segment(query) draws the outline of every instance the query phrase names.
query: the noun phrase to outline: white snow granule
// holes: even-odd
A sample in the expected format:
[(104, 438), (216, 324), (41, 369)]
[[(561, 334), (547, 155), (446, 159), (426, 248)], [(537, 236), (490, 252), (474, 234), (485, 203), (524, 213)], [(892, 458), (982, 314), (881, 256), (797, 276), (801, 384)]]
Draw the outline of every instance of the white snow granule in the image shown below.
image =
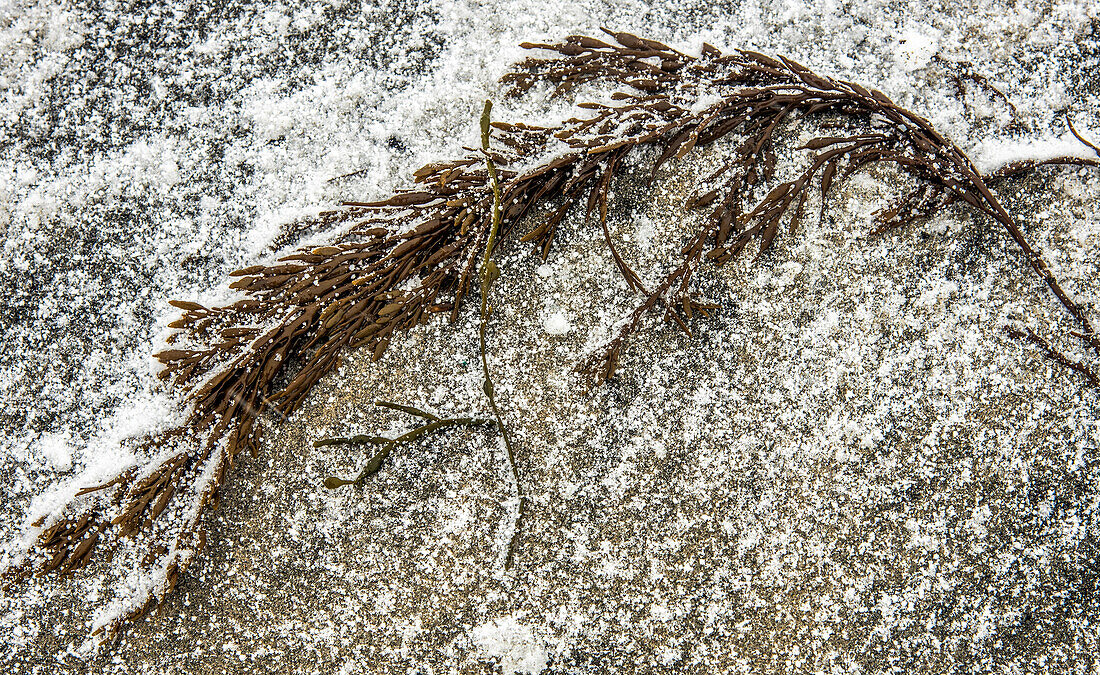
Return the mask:
[(38, 446), (44, 457), (56, 471), (68, 471), (73, 467), (72, 454), (67, 433), (45, 433), (41, 438)]
[(545, 667), (548, 661), (547, 653), (544, 645), (529, 626), (519, 622), (523, 615), (515, 615), (490, 620), (474, 628), (471, 632), (472, 642), (489, 657), (499, 659), (504, 675), (512, 675), (520, 673), (535, 675)]
[(571, 329), (571, 325), (569, 319), (564, 311), (558, 310), (548, 315), (544, 320), (543, 327), (546, 332), (552, 335), (566, 335)]

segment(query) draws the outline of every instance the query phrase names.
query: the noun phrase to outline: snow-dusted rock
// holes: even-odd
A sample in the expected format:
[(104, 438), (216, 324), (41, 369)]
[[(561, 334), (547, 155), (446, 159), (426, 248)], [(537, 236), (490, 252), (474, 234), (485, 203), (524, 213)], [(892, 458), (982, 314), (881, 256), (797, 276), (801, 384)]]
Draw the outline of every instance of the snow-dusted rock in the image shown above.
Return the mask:
[[(546, 265), (516, 244), (503, 248), (489, 354), (503, 414), (515, 438), (524, 509), (513, 570), (503, 569), (517, 504), (499, 438), (491, 429), (449, 431), (401, 448), (363, 488), (323, 489), (325, 475), (355, 475), (366, 455), (343, 447), (311, 447), (322, 436), (406, 431), (413, 420), (370, 404), (380, 398), (452, 414), (484, 414), (473, 306), (453, 325), (433, 323), (396, 342), (379, 364), (354, 353), (291, 420), (273, 420), (265, 452), (240, 464), (210, 525), (207, 549), (163, 607), (93, 654), (80, 651), (88, 623), (112, 580), (96, 567), (54, 585), (40, 581), (0, 594), (0, 658), (9, 672), (633, 672), (1087, 672), (1097, 648), (1100, 473), (1097, 391), (1002, 330), (1007, 324), (1031, 326), (1072, 356), (1081, 356), (1062, 311), (1000, 230), (960, 209), (886, 237), (869, 238), (868, 215), (899, 189), (891, 173), (859, 173), (830, 199), (822, 224), (811, 218), (763, 259), (699, 270), (704, 294), (723, 306), (713, 317), (693, 320), (691, 338), (655, 317), (632, 339), (614, 381), (590, 390), (573, 369), (634, 306), (595, 228), (574, 215)], [(9, 350), (0, 361), (4, 534), (16, 536), (31, 495), (113, 456), (116, 440), (168, 415), (164, 402), (138, 407), (153, 377), (145, 358), (168, 297), (216, 292), (226, 271), (287, 241), (272, 226), (345, 196), (381, 193), (409, 169), (473, 139), (476, 105), (515, 54), (503, 45), (597, 29), (606, 7), (568, 2), (551, 16), (523, 3), (438, 4), (406, 15), (398, 40), (383, 48), (370, 10), (263, 7), (212, 17), (193, 41), (178, 17), (156, 16), (176, 60), (133, 51), (152, 77), (147, 99), (112, 94), (126, 79), (101, 84), (91, 102), (53, 96), (43, 82), (72, 83), (130, 33), (121, 19), (101, 31), (96, 10), (61, 15), (47, 3), (23, 3), (3, 32), (4, 140), (4, 273), (13, 305), (0, 319)], [(613, 11), (617, 26), (695, 50), (702, 41), (789, 54), (825, 72), (878, 85), (900, 103), (921, 110), (987, 166), (1064, 138), (1054, 114), (1069, 104), (1081, 129), (1095, 128), (1096, 9), (1089, 3), (1059, 3), (1010, 15), (996, 3), (972, 12), (946, 8), (913, 20), (905, 7), (855, 3), (842, 15), (825, 3), (800, 9), (766, 1), (728, 10), (656, 3), (644, 17), (626, 5)], [(1098, 173), (1055, 169), (1004, 185), (1001, 194), (1069, 288), (1096, 313), (1100, 210)], [(696, 217), (682, 210), (689, 180), (721, 160), (721, 151), (690, 156), (652, 189), (630, 176), (617, 185), (611, 227), (618, 248), (647, 282), (666, 270)], [(1018, 105), (1023, 141), (999, 145), (991, 140), (1011, 133), (1008, 108), (986, 91), (952, 85), (950, 60), (971, 60)], [(563, 105), (534, 99), (500, 115), (560, 117)], [(326, 37), (336, 46), (317, 63), (308, 54)], [(326, 179), (365, 167), (373, 172), (332, 184)], [(79, 106), (100, 110), (103, 130)]]

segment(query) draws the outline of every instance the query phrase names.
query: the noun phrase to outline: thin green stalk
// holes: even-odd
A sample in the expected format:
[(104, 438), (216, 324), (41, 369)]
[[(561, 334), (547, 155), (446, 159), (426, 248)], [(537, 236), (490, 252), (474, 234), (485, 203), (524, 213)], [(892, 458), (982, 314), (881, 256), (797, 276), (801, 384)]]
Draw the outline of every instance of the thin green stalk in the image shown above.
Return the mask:
[(428, 422), (393, 439), (377, 436), (359, 435), (347, 438), (335, 438), (319, 440), (314, 443), (315, 447), (350, 444), (368, 444), (381, 445), (382, 449), (372, 456), (356, 478), (349, 480), (331, 476), (325, 479), (324, 484), (326, 488), (333, 489), (348, 485), (360, 485), (370, 476), (378, 471), (385, 460), (398, 444), (416, 440), (425, 435), (444, 428), (455, 426), (480, 426), (492, 424), (492, 420), (487, 420), (467, 417), (451, 418), (440, 418), (433, 414), (408, 406), (404, 406), (384, 401), (376, 401), (375, 405), (401, 411), (430, 420)]
[(480, 268), (481, 292), (479, 339), (481, 360), (483, 371), (483, 390), (487, 398), (504, 441), (508, 461), (515, 484), (518, 506), (515, 524), (505, 560), (505, 569), (509, 569), (513, 563), (515, 547), (519, 532), (519, 527), (525, 505), (525, 499), (520, 488), (518, 473), (508, 431), (504, 423), (495, 400), (495, 392), (488, 365), (486, 345), (486, 335), (489, 316), (491, 312), (489, 297), (492, 284), (500, 277), (500, 272), (491, 257), (501, 222), (501, 193), (497, 171), (489, 152), (491, 100), (486, 99), (480, 121), (482, 148), (486, 156), (487, 169), (493, 194), (493, 205), (491, 225)]

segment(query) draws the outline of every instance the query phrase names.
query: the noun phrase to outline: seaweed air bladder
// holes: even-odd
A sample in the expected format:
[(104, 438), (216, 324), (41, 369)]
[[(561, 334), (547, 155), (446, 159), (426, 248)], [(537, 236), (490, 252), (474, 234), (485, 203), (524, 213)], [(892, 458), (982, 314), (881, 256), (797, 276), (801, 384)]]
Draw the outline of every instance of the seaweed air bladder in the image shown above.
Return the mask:
[[(204, 514), (214, 507), (238, 457), (260, 451), (264, 409), (290, 415), (349, 349), (364, 348), (378, 360), (400, 334), (440, 313), (454, 321), (472, 294), (487, 302), (485, 277), (494, 247), (518, 240), (530, 244), (543, 259), (553, 256), (555, 235), (564, 227), (600, 227), (609, 253), (638, 304), (609, 342), (577, 366), (595, 386), (614, 375), (624, 346), (646, 316), (656, 313), (686, 331), (716, 307), (698, 297), (693, 278), (700, 264), (722, 265), (751, 251), (764, 256), (780, 236), (794, 237), (816, 203), (819, 218), (832, 188), (872, 163), (892, 165), (916, 185), (875, 215), (874, 234), (883, 235), (960, 202), (982, 216), (987, 226), (1003, 230), (1076, 327), (1073, 332), (1091, 364), (1064, 356), (1039, 334), (1018, 331), (1018, 337), (1064, 367), (1065, 375), (1095, 386), (1100, 342), (1087, 311), (1060, 285), (1045, 260), (992, 191), (1000, 181), (1050, 165), (1100, 166), (1097, 158), (1067, 157), (1014, 163), (983, 176), (966, 153), (915, 112), (903, 108), (875, 89), (817, 74), (789, 59), (740, 50), (725, 53), (706, 43), (698, 55), (685, 54), (656, 41), (609, 30), (604, 37), (572, 36), (557, 44), (523, 44), (538, 53), (515, 66), (502, 80), (508, 95), (521, 97), (538, 84), (558, 97), (585, 83), (614, 93), (604, 102), (578, 102), (579, 115), (552, 126), (497, 122), (487, 125), (485, 147), (453, 160), (426, 165), (413, 173), (413, 184), (380, 201), (353, 202), (318, 216), (319, 225), (337, 232), (330, 244), (236, 271), (232, 285), (244, 298), (221, 308), (180, 301), (169, 348), (159, 353), (163, 379), (178, 389), (190, 411), (181, 427), (136, 442), (149, 461), (78, 493), (71, 502), (35, 522), (31, 547), (4, 572), (5, 584), (22, 583), (32, 576), (70, 574), (111, 551), (133, 548), (147, 582), (99, 620), (95, 632), (108, 637), (165, 597), (202, 550)], [(735, 142), (734, 159), (704, 179), (688, 206), (704, 214), (670, 273), (647, 286), (618, 252), (607, 226), (611, 184), (632, 151), (649, 147), (651, 181), (665, 163), (723, 139)], [(798, 148), (808, 162), (791, 180), (777, 180), (777, 132), (783, 127), (828, 118), (834, 135), (815, 137)], [(521, 238), (516, 225), (549, 204), (554, 208)], [(572, 226), (565, 216), (576, 205), (588, 216)], [(1088, 153), (1100, 152), (1066, 120)]]

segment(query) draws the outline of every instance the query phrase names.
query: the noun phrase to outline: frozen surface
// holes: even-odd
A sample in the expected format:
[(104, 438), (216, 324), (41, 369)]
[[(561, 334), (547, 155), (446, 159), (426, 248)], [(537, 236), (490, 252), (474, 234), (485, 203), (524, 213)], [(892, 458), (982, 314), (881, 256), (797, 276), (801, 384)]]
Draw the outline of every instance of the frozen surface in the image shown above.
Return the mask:
[[(361, 494), (321, 490), (318, 477), (355, 468), (360, 458), (308, 447), (321, 434), (407, 428), (365, 404), (377, 394), (455, 412), (481, 410), (472, 314), (409, 338), (378, 367), (354, 360), (274, 439), (269, 453), (242, 467), (212, 528), (208, 556), (159, 615), (93, 657), (79, 651), (104, 582), (94, 571), (53, 587), (42, 584), (0, 595), (0, 641), (11, 672), (105, 670), (280, 670), (374, 672), (408, 666), (415, 671), (634, 669), (685, 666), (766, 671), (998, 670), (1087, 669), (1098, 646), (1097, 395), (1000, 331), (1008, 319), (1057, 335), (1069, 326), (1002, 237), (960, 210), (894, 239), (866, 241), (866, 217), (891, 193), (889, 175), (857, 176), (821, 226), (785, 240), (773, 260), (712, 276), (710, 291), (725, 307), (690, 340), (654, 323), (627, 354), (620, 382), (587, 394), (571, 369), (632, 306), (595, 238), (577, 234), (544, 266), (519, 249), (501, 266), (514, 290), (503, 303), (497, 381), (519, 441), (521, 475), (531, 500), (515, 574), (502, 571), (502, 545), (510, 531), (510, 484), (491, 434), (471, 431), (440, 438), (394, 460)], [(1076, 152), (1061, 117), (1069, 110), (1079, 130), (1097, 135), (1099, 21), (1094, 3), (941, 4), (913, 17), (907, 3), (698, 3), (502, 2), (53, 4), (17, 2), (0, 5), (0, 431), (0, 534), (17, 537), (34, 498), (133, 460), (118, 440), (167, 423), (179, 412), (156, 383), (152, 358), (173, 298), (225, 299), (225, 273), (322, 234), (293, 226), (301, 218), (341, 200), (379, 197), (423, 162), (454, 155), (474, 140), (481, 99), (500, 96), (495, 79), (524, 54), (514, 45), (612, 26), (696, 51), (702, 42), (785, 54), (823, 72), (870, 84), (928, 117), (988, 169), (1019, 158)], [(1097, 173), (1054, 170), (1010, 185), (1005, 204), (1028, 225), (1067, 287), (1097, 313)], [(656, 277), (681, 233), (675, 179), (661, 203), (623, 187), (616, 232), (640, 272)], [(496, 104), (497, 119), (553, 120), (571, 114), (566, 104), (533, 98)], [(964, 78), (962, 61), (990, 80), (1015, 105)]]

